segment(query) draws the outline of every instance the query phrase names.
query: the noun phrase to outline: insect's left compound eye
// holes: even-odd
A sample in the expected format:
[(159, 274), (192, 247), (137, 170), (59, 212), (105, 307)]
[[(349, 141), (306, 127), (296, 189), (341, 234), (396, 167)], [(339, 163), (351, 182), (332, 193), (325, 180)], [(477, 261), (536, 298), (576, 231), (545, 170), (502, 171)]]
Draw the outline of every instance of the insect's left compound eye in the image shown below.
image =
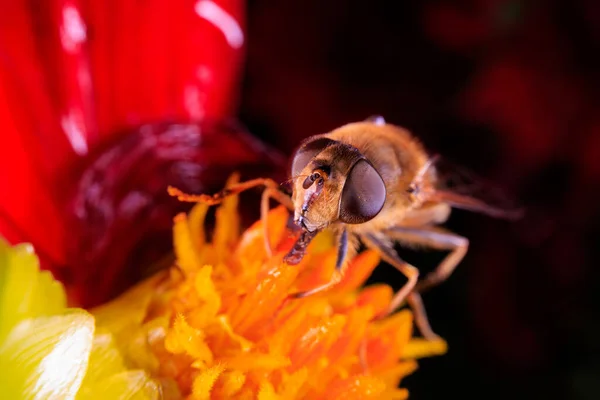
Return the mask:
[(382, 209), (387, 196), (385, 185), (382, 178), (373, 166), (365, 160), (359, 160), (351, 169), (346, 180), (342, 193), (340, 205), (340, 220), (345, 223), (352, 224), (358, 224), (366, 222), (375, 217)]
[(324, 137), (316, 137), (307, 140), (296, 152), (292, 164), (291, 171), (292, 177), (297, 177), (313, 158), (329, 145), (335, 142), (334, 140)]

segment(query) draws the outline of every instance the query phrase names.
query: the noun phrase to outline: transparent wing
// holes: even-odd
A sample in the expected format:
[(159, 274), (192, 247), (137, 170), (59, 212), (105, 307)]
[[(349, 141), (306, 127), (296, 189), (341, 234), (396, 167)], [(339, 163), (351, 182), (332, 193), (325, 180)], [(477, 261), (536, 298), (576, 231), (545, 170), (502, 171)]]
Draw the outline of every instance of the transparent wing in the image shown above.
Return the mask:
[(438, 180), (436, 191), (432, 194), (431, 199), (435, 201), (445, 202), (453, 207), (481, 213), (497, 218), (514, 220), (523, 217), (524, 211), (514, 197), (509, 196), (506, 191), (495, 184), (479, 176), (469, 169), (454, 163), (437, 155), (434, 162)]

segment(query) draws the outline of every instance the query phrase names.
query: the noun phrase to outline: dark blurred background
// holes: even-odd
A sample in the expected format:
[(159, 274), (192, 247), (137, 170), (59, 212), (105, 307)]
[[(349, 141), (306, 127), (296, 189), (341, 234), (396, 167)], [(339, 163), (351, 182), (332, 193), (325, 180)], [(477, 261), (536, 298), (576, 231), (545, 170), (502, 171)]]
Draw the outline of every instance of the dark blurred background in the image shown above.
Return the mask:
[[(527, 208), (526, 217), (517, 222), (506, 222), (457, 210), (446, 226), (471, 240), (469, 253), (448, 282), (424, 296), (434, 329), (450, 343), (448, 355), (421, 361), (421, 371), (402, 382), (414, 399), (440, 399), (446, 397), (580, 399), (600, 399), (600, 331), (597, 260), (600, 256), (600, 130), (599, 97), (600, 3), (594, 0), (556, 1), (481, 0), (449, 1), (361, 1), (347, 0), (282, 2), (262, 1), (249, 2), (247, 55), (240, 118), (253, 134), (290, 154), (300, 139), (376, 113), (413, 131), (429, 148), (495, 182)], [(427, 271), (438, 262), (443, 254), (401, 252), (402, 256)], [(386, 280), (398, 288), (403, 282), (399, 274), (382, 265), (372, 280)]]
[[(495, 183), (526, 208), (526, 217), (513, 223), (461, 211), (452, 214), (446, 227), (470, 239), (470, 251), (449, 281), (423, 296), (435, 331), (449, 341), (448, 355), (420, 361), (421, 370), (404, 381), (413, 399), (439, 399), (447, 397), (577, 399), (600, 399), (600, 281), (599, 277), (600, 241), (600, 4), (599, 0), (431, 0), (361, 1), (351, 0), (251, 1), (246, 5), (240, 0), (213, 1), (233, 17), (233, 27), (246, 32), (244, 46), (224, 36), (224, 27), (199, 16), (197, 0), (167, 1), (4, 1), (0, 17), (0, 233), (12, 242), (33, 242), (43, 265), (68, 286), (70, 301), (87, 307), (102, 303), (160, 266), (168, 266), (173, 216), (186, 207), (166, 194), (166, 184), (194, 193), (211, 193), (220, 189), (232, 170), (243, 170), (245, 179), (268, 174), (283, 181), (285, 160), (302, 138), (377, 114), (414, 132), (431, 150)], [(444, 253), (400, 251), (402, 256), (425, 272), (433, 268)], [(247, 225), (258, 217), (257, 192), (244, 194), (243, 219)], [(239, 71), (243, 74), (238, 116), (250, 134), (243, 134), (239, 125), (218, 126), (236, 110)], [(382, 264), (371, 279), (402, 286), (401, 274)]]

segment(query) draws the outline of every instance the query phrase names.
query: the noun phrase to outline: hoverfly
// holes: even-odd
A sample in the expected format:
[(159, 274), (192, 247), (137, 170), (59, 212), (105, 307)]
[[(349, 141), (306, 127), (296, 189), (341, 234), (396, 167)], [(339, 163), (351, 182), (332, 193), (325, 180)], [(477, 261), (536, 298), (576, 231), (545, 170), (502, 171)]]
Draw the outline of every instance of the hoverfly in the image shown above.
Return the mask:
[[(259, 186), (265, 186), (261, 203), (261, 214), (265, 228), (270, 199), (275, 199), (292, 211), (295, 225), (301, 230), (300, 236), (284, 259), (287, 264), (294, 265), (300, 262), (309, 243), (322, 230), (331, 229), (337, 237), (338, 251), (335, 273), (327, 284), (306, 291), (293, 294), (291, 298), (305, 297), (328, 289), (341, 280), (346, 262), (355, 255), (360, 242), (379, 253), (382, 259), (403, 273), (409, 279), (395, 294), (382, 318), (392, 313), (406, 300), (413, 310), (416, 324), (423, 336), (430, 339), (438, 337), (431, 328), (419, 293), (446, 280), (466, 254), (469, 244), (468, 239), (438, 227), (448, 219), (452, 206), (501, 218), (516, 218), (521, 211), (498, 208), (476, 198), (443, 188), (436, 167), (437, 157), (431, 157), (420, 142), (408, 130), (386, 123), (382, 117), (376, 116), (363, 121), (347, 124), (330, 132), (305, 139), (296, 150), (292, 160), (290, 173), (292, 186), (291, 196), (283, 192), (275, 181), (265, 178), (254, 179), (229, 187), (214, 195), (187, 195), (174, 188), (169, 188), (169, 192), (183, 201), (203, 202), (211, 205), (220, 203), (225, 197)], [(417, 245), (450, 252), (433, 271), (420, 280), (418, 269), (401, 259), (394, 247), (395, 242)], [(272, 255), (268, 232), (264, 233), (267, 254)]]

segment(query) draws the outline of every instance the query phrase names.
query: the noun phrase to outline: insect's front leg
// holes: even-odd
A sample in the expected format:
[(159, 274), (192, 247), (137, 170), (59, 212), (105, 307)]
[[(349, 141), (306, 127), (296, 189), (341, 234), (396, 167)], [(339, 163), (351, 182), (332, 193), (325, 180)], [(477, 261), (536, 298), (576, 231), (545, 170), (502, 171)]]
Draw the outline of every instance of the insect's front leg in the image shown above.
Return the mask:
[(347, 263), (347, 260), (351, 259), (356, 252), (357, 243), (355, 238), (349, 234), (346, 228), (342, 228), (338, 236), (338, 253), (337, 255), (335, 269), (329, 282), (309, 290), (295, 293), (289, 295), (288, 298), (295, 299), (307, 297), (327, 290), (338, 283), (343, 277)]
[(224, 199), (232, 195), (238, 194), (254, 187), (261, 186), (278, 190), (279, 186), (274, 180), (267, 178), (258, 178), (247, 181), (238, 183), (227, 187), (213, 195), (202, 194), (198, 195), (188, 194), (174, 187), (170, 186), (168, 188), (168, 193), (172, 196), (177, 197), (179, 201), (188, 202), (197, 202), (212, 205), (220, 204)]
[(200, 194), (200, 195), (187, 194), (176, 188), (169, 186), (167, 191), (170, 195), (178, 198), (178, 200), (186, 202), (197, 202), (212, 205), (220, 204), (227, 197), (238, 194), (254, 187), (265, 186), (261, 200), (261, 219), (263, 227), (265, 248), (267, 254), (270, 258), (273, 253), (269, 237), (268, 220), (269, 204), (269, 200), (273, 199), (286, 206), (289, 210), (293, 211), (293, 204), (291, 198), (286, 194), (279, 190), (280, 186), (274, 180), (267, 178), (259, 178), (238, 183), (225, 188), (219, 192), (213, 195)]
[[(352, 258), (356, 253), (358, 243), (356, 237), (343, 228), (339, 233), (337, 242), (338, 244), (338, 251), (335, 268), (329, 282), (311, 289), (304, 291), (289, 294), (279, 307), (275, 314), (277, 315), (290, 301), (314, 295), (327, 290), (336, 285), (343, 278), (348, 260)], [(304, 254), (307, 244), (293, 248), (284, 260), (289, 259), (292, 265), (299, 263)]]

